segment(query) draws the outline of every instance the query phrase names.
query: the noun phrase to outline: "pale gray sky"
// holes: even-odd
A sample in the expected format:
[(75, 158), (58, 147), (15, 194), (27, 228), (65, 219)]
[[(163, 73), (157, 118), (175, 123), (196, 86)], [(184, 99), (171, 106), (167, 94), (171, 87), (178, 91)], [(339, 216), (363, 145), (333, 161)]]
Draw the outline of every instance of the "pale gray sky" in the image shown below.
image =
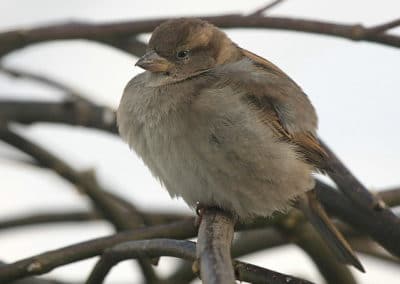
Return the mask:
[[(226, 31), (238, 44), (271, 60), (283, 69), (302, 86), (313, 102), (320, 117), (320, 134), (364, 183), (371, 188), (381, 188), (400, 184), (398, 169), (400, 137), (398, 124), (400, 50), (371, 43), (357, 43), (330, 37), (280, 31), (235, 29)], [(32, 127), (16, 127), (21, 133), (43, 144), (79, 169), (94, 167), (101, 181), (109, 188), (135, 202), (142, 208), (188, 210), (182, 201), (170, 199), (168, 195), (151, 176), (145, 167), (126, 146), (116, 138), (100, 132), (55, 125), (36, 125)], [(11, 54), (4, 59), (4, 64), (42, 73), (61, 80), (75, 87), (97, 102), (114, 107), (118, 104), (123, 87), (129, 79), (141, 70), (134, 67), (135, 58), (98, 44), (84, 41), (61, 41), (63, 42), (38, 44)], [(215, 14), (238, 12), (248, 13), (263, 5), (266, 1), (154, 1), (106, 1), (2, 0), (0, 4), (0, 30), (73, 20), (97, 22), (148, 18), (152, 17)], [(12, 161), (11, 157), (17, 154), (0, 143), (0, 218), (24, 213), (71, 208), (86, 208), (89, 204), (67, 184), (50, 172)], [(269, 14), (302, 17), (350, 23), (378, 24), (399, 17), (400, 1), (288, 0)], [(111, 233), (110, 227), (100, 222), (92, 225), (47, 226), (40, 229), (22, 229), (0, 233), (0, 259), (11, 261), (50, 249)], [(244, 259), (279, 271), (304, 276), (316, 281), (321, 281), (312, 264), (297, 248), (290, 246), (251, 256)], [(62, 94), (35, 84), (0, 75), (0, 99), (9, 96), (20, 99), (59, 100)], [(363, 284), (380, 282), (396, 283), (400, 276), (400, 272), (390, 265), (362, 257), (368, 273), (364, 275), (354, 272)], [(92, 260), (57, 269), (50, 274), (72, 280), (82, 280), (93, 264)], [(132, 276), (131, 266), (125, 263), (115, 268), (108, 279), (122, 281)], [(161, 271), (167, 271), (164, 265), (161, 261)], [(392, 32), (400, 33), (399, 29)]]

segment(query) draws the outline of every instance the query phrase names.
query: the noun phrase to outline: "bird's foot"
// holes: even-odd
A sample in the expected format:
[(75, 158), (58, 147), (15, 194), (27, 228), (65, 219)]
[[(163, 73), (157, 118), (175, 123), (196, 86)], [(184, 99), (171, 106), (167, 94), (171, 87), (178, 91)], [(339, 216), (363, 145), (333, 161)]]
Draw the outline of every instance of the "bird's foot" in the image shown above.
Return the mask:
[(197, 259), (193, 262), (192, 267), (192, 271), (195, 275), (199, 276), (200, 274), (200, 263), (199, 259)]

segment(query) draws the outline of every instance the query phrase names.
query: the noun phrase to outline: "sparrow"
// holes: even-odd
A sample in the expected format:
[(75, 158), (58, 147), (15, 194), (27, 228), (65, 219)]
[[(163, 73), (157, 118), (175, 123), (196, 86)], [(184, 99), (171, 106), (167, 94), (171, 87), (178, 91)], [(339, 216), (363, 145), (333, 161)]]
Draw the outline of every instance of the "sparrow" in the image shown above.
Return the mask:
[(270, 216), (275, 212), (285, 211), (296, 201), (342, 262), (351, 264), (363, 271), (362, 266), (346, 241), (330, 221), (312, 193), (314, 185), (313, 172), (326, 170), (327, 155), (317, 140), (317, 115), (308, 97), (292, 79), (271, 62), (237, 45), (222, 31), (208, 22), (193, 18), (181, 18), (164, 22), (153, 31), (145, 55), (138, 60), (136, 65), (146, 70), (132, 79), (125, 88), (117, 113), (118, 128), (121, 136), (145, 163), (152, 173), (164, 186), (172, 196), (180, 196), (189, 206), (194, 207), (198, 204), (207, 207), (217, 207), (229, 212), (240, 220), (245, 222), (257, 216)]

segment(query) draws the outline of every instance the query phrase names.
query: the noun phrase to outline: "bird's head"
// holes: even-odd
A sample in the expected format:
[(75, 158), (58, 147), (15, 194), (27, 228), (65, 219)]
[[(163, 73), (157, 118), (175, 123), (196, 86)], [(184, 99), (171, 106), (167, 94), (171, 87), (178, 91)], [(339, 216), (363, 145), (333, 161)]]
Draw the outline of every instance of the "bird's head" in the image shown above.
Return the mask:
[(226, 34), (213, 25), (203, 20), (191, 18), (181, 18), (172, 20), (165, 22), (156, 28), (153, 32), (149, 42), (146, 54), (139, 59), (136, 65), (153, 73), (160, 73), (170, 77), (174, 81), (180, 81), (195, 76), (219, 65), (238, 60), (242, 54), (239, 49), (226, 35)]

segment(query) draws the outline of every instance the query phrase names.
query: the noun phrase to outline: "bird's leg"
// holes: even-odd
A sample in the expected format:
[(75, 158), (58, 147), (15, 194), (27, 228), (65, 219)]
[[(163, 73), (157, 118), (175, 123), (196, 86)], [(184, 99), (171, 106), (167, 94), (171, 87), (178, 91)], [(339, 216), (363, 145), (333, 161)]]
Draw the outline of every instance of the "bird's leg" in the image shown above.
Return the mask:
[(238, 263), (234, 262), (233, 265), (235, 277), (241, 284), (241, 280), (240, 279), (242, 278), (238, 265)]
[(202, 217), (203, 215), (205, 210), (205, 206), (199, 202), (198, 203), (197, 201), (195, 210), (197, 215), (197, 216), (195, 220), (195, 225), (198, 229), (201, 223), (202, 219)]
[[(197, 215), (195, 219), (195, 227), (198, 228), (199, 228), (202, 221), (202, 218), (205, 211), (205, 206), (199, 202), (196, 203), (195, 211)], [(193, 263), (192, 266), (192, 272), (199, 277), (200, 277), (200, 262), (198, 258), (196, 258)]]

